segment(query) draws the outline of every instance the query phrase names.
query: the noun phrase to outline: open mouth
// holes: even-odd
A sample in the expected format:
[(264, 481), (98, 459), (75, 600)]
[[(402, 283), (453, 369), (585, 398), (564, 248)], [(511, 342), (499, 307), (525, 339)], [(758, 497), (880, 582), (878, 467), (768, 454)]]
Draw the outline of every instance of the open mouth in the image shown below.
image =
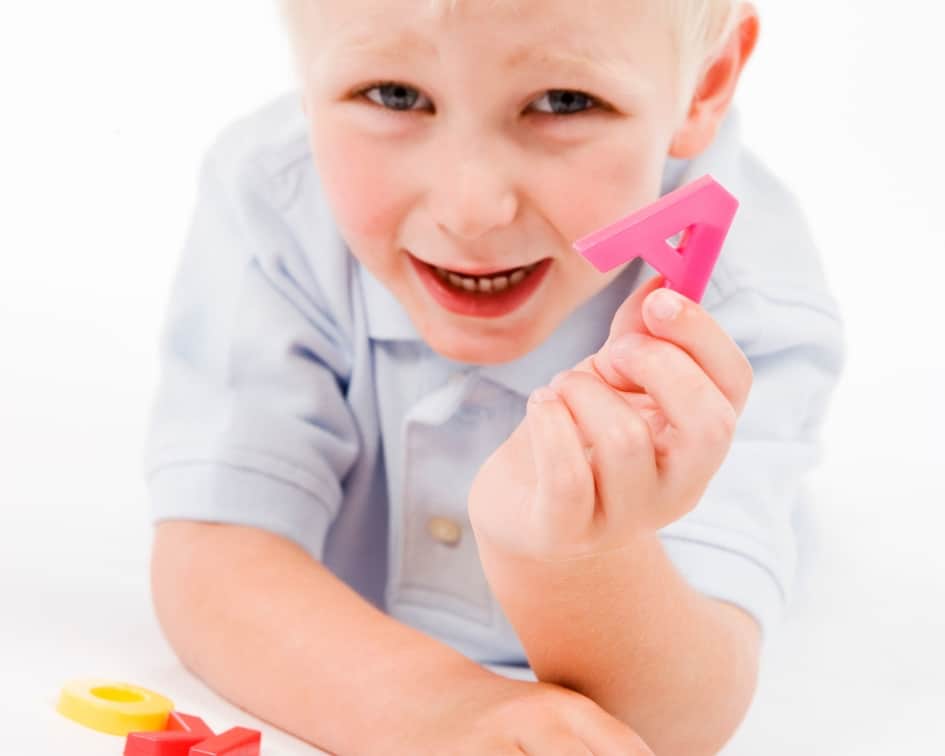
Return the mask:
[(486, 276), (479, 276), (471, 277), (446, 269), (434, 266), (430, 266), (435, 274), (443, 281), (449, 285), (468, 292), (497, 293), (519, 286), (540, 264), (541, 260), (528, 266), (510, 269)]
[(488, 318), (500, 317), (516, 310), (529, 300), (539, 287), (550, 267), (552, 259), (546, 258), (530, 265), (474, 276), (429, 264), (407, 253), (426, 289), (437, 303), (445, 309), (456, 314)]

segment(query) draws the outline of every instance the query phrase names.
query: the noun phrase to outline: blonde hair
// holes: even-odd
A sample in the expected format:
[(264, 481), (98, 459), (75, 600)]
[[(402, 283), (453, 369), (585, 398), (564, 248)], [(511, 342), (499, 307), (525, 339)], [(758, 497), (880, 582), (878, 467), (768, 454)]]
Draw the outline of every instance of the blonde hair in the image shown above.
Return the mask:
[(687, 106), (708, 65), (720, 54), (738, 25), (742, 3), (737, 0), (655, 0), (661, 3), (674, 31), (673, 38), (678, 65), (677, 81), (679, 96), (678, 109)]
[[(738, 0), (642, 0), (656, 6), (657, 12), (670, 23), (678, 66), (677, 71), (678, 111), (682, 112), (688, 105), (707, 65), (721, 52), (738, 23), (740, 6), (744, 4)], [(289, 39), (297, 74), (301, 77), (302, 63), (307, 53), (305, 34), (306, 9), (311, 0), (276, 0), (281, 20)], [(427, 0), (430, 10), (444, 14), (452, 13), (470, 0)], [(517, 0), (487, 0), (493, 6), (513, 6)], [(594, 0), (585, 0), (589, 7)], [(473, 0), (480, 3), (486, 0)]]

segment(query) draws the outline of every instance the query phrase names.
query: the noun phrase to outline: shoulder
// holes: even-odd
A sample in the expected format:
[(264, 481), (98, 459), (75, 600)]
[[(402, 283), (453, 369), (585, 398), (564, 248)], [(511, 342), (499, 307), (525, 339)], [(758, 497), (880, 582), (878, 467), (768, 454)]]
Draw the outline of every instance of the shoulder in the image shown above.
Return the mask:
[(204, 159), (205, 166), (210, 166), (221, 182), (221, 186), (239, 192), (251, 192), (282, 208), (291, 202), (297, 189), (297, 175), (311, 158), (308, 144), (306, 122), (299, 93), (293, 90), (280, 95), (249, 112), (234, 118), (219, 129), (212, 139)]
[(738, 112), (732, 109), (710, 148), (690, 162), (682, 181), (687, 182), (709, 173), (740, 201), (737, 212), (702, 303), (750, 356), (816, 350), (816, 360), (837, 372), (843, 361), (844, 344), (842, 315), (825, 274), (822, 256), (802, 201), (787, 183), (743, 142)]
[(801, 200), (788, 184), (743, 141), (740, 113), (733, 106), (711, 146), (688, 166), (683, 181), (689, 181), (709, 173), (739, 200), (739, 207), (706, 294), (707, 307), (749, 293), (819, 310), (832, 317), (839, 317), (837, 307), (826, 278), (821, 255), (806, 211)]
[(224, 125), (213, 138), (204, 156), (200, 182), (211, 201), (226, 207), (228, 216), (246, 238), (254, 241), (254, 255), (259, 266), (275, 277), (287, 278), (316, 306), (331, 317), (344, 332), (351, 328), (354, 315), (354, 262), (339, 232), (324, 194), (309, 145), (307, 120), (298, 90), (293, 90), (282, 94)]

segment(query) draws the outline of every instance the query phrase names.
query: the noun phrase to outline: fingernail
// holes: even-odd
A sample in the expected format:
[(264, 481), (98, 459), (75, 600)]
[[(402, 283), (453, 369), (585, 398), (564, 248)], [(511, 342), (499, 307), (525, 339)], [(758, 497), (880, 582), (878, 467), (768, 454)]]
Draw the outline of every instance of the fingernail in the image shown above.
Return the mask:
[(548, 387), (543, 386), (535, 389), (531, 394), (528, 400), (533, 403), (538, 403), (556, 400), (558, 395)]
[(658, 320), (668, 321), (674, 319), (680, 312), (682, 308), (682, 302), (678, 294), (665, 288), (661, 288), (651, 294), (648, 299), (647, 303), (647, 307), (651, 315)]

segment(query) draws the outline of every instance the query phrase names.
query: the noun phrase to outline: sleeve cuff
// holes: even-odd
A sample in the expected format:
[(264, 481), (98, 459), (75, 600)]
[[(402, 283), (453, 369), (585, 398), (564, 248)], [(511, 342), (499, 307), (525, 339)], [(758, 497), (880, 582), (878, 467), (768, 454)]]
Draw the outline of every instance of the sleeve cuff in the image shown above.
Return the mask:
[(180, 519), (253, 526), (282, 536), (298, 544), (318, 560), (322, 560), (326, 533), (333, 519), (328, 507), (308, 490), (255, 469), (242, 468), (219, 462), (196, 461), (176, 463), (159, 468), (149, 478), (150, 506), (153, 521)]

